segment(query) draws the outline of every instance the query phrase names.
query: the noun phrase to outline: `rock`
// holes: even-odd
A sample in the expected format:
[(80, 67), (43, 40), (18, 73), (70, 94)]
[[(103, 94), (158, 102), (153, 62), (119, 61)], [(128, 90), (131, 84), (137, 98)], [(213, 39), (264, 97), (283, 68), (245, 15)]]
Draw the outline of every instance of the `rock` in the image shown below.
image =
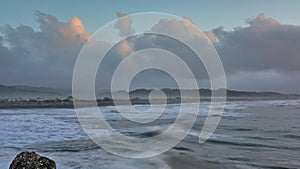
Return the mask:
[(15, 158), (10, 165), (9, 169), (56, 169), (56, 163), (52, 160), (46, 157), (43, 157), (39, 155), (34, 152), (23, 152), (19, 154), (15, 157)]

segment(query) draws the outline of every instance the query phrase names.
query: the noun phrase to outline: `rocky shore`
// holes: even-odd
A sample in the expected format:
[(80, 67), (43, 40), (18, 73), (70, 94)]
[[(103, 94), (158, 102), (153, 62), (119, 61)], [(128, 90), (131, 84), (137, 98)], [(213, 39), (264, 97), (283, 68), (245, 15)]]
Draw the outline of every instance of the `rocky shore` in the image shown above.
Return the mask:
[(9, 169), (56, 169), (56, 163), (52, 160), (46, 157), (41, 156), (34, 152), (21, 152), (21, 153), (17, 155), (10, 165)]

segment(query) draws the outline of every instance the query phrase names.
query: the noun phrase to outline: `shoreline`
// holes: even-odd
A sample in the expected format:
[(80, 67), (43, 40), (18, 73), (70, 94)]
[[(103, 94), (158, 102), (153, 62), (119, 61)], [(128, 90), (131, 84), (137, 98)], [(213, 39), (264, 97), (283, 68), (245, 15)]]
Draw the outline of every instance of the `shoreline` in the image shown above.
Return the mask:
[[(53, 101), (46, 100), (42, 101), (0, 101), (0, 109), (30, 109), (49, 108), (70, 109), (74, 109), (74, 106), (73, 101), (69, 100), (65, 101)], [(230, 98), (226, 98), (226, 102), (252, 101), (281, 101), (300, 100), (300, 98), (246, 98), (228, 97)], [(134, 105), (148, 105), (150, 104), (149, 100), (143, 99), (133, 99), (129, 102)], [(105, 101), (101, 100), (97, 100), (97, 104), (99, 107), (106, 106), (114, 106), (114, 104), (113, 100), (107, 100)], [(93, 107), (93, 103), (95, 102), (89, 101), (81, 101), (77, 107)], [(181, 103), (181, 99), (175, 98), (173, 99), (169, 99), (167, 100), (167, 104), (177, 104)], [(198, 102), (198, 100), (192, 99), (187, 99), (182, 101), (182, 103), (194, 103)], [(127, 104), (129, 103), (124, 100), (118, 100), (118, 104), (123, 105), (129, 105)], [(199, 102), (209, 102), (212, 100), (208, 98), (203, 98), (199, 100), (201, 101)], [(152, 104), (163, 104), (166, 102), (160, 101), (162, 100), (158, 100)], [(218, 99), (214, 99), (214, 101), (218, 101)]]

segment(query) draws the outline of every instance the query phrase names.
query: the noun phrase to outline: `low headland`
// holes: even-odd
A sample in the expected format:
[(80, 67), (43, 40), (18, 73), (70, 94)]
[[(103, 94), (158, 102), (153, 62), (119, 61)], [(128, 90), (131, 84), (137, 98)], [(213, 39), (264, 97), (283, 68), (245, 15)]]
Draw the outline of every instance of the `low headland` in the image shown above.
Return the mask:
[[(294, 94), (286, 94), (271, 92), (261, 92), (239, 91), (224, 89), (219, 89), (214, 91), (216, 97), (212, 98), (211, 96), (212, 90), (208, 89), (204, 89), (194, 90), (187, 89), (183, 91), (188, 94), (197, 91), (200, 95), (200, 101), (205, 102), (211, 101), (211, 99), (217, 101), (225, 98), (220, 94), (226, 92), (226, 101), (245, 101), (268, 100), (300, 100), (300, 95)], [(0, 108), (4, 109), (19, 108), (74, 108), (73, 102), (74, 98), (72, 96), (68, 96), (65, 98), (58, 97), (56, 98), (39, 98), (41, 97), (34, 98), (30, 97), (8, 98), (0, 98)], [(139, 89), (128, 92), (122, 91), (117, 92), (120, 97), (121, 96), (119, 100), (117, 100), (118, 104), (150, 104), (149, 97), (152, 90), (150, 89)], [(167, 100), (167, 104), (174, 104), (184, 102), (199, 102), (199, 100), (193, 97), (187, 98), (181, 98), (181, 94), (179, 89), (173, 89), (165, 88), (160, 90), (162, 90), (166, 96)], [(100, 97), (96, 100), (97, 106), (110, 106), (115, 104), (110, 94), (108, 92), (100, 94), (104, 97)], [(95, 102), (87, 100), (80, 100), (82, 107), (88, 106)], [(157, 104), (164, 103), (166, 100), (161, 100), (158, 96), (153, 103)], [(130, 99), (130, 103), (126, 99), (122, 99), (124, 95), (129, 95)]]

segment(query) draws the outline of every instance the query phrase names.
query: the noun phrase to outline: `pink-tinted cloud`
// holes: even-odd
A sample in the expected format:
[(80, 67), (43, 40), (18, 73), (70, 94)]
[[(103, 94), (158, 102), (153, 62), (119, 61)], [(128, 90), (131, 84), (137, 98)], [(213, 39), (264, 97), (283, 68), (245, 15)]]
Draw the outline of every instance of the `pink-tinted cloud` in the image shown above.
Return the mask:
[[(82, 45), (84, 43), (91, 37), (91, 33), (87, 32), (83, 23), (78, 17), (74, 17), (69, 21), (71, 22), (62, 22), (58, 21), (56, 17), (37, 11), (36, 14), (38, 17), (39, 25), (40, 23), (41, 32), (51, 34), (56, 34), (58, 36), (57, 39), (60, 39), (64, 44), (69, 46), (70, 47), (78, 47)], [(56, 37), (55, 35), (53, 36)]]
[(182, 20), (172, 19), (171, 20), (167, 19), (161, 19), (160, 22), (152, 27), (151, 30), (155, 32), (159, 32), (166, 33), (175, 34), (182, 39), (192, 39), (198, 36), (199, 36), (197, 29), (190, 18), (184, 17)]
[(119, 12), (117, 14), (118, 19), (116, 25), (115, 23), (115, 28), (118, 29), (121, 36), (127, 36), (134, 32), (134, 29), (132, 27), (132, 21), (131, 17), (127, 14)]
[(217, 43), (218, 41), (217, 36), (216, 38), (215, 34), (211, 31), (207, 32), (204, 32), (208, 39), (213, 43)]
[(274, 19), (270, 17), (266, 18), (264, 13), (260, 13), (260, 15), (259, 13), (255, 19), (247, 19), (246, 22), (250, 25), (252, 29), (259, 31), (263, 30), (267, 30), (274, 27), (282, 25), (279, 22)]
[[(60, 21), (54, 16), (37, 11), (36, 12), (37, 20), (40, 30), (34, 30), (31, 26), (21, 25), (15, 28), (8, 25), (4, 26), (0, 26), (0, 30), (3, 36), (0, 37), (0, 63), (4, 63), (6, 66), (5, 70), (1, 70), (1, 77), (7, 81), (13, 81), (22, 84), (22, 83), (34, 85), (36, 83), (39, 85), (49, 86), (59, 84), (64, 86), (68, 84), (69, 87), (71, 80), (73, 66), (81, 48), (91, 35), (85, 28), (83, 23), (79, 18), (74, 17), (68, 22), (64, 22)], [(5, 74), (9, 74), (12, 76), (5, 76)]]
[(129, 55), (134, 52), (134, 49), (132, 45), (126, 40), (122, 40), (117, 47), (118, 48), (118, 52), (122, 58), (123, 58)]
[(91, 36), (91, 33), (90, 33), (86, 31), (84, 26), (81, 20), (77, 17), (73, 17), (71, 21), (70, 22), (69, 27), (65, 28), (61, 30), (63, 35), (72, 39), (73, 38), (77, 38), (82, 43), (86, 42)]

